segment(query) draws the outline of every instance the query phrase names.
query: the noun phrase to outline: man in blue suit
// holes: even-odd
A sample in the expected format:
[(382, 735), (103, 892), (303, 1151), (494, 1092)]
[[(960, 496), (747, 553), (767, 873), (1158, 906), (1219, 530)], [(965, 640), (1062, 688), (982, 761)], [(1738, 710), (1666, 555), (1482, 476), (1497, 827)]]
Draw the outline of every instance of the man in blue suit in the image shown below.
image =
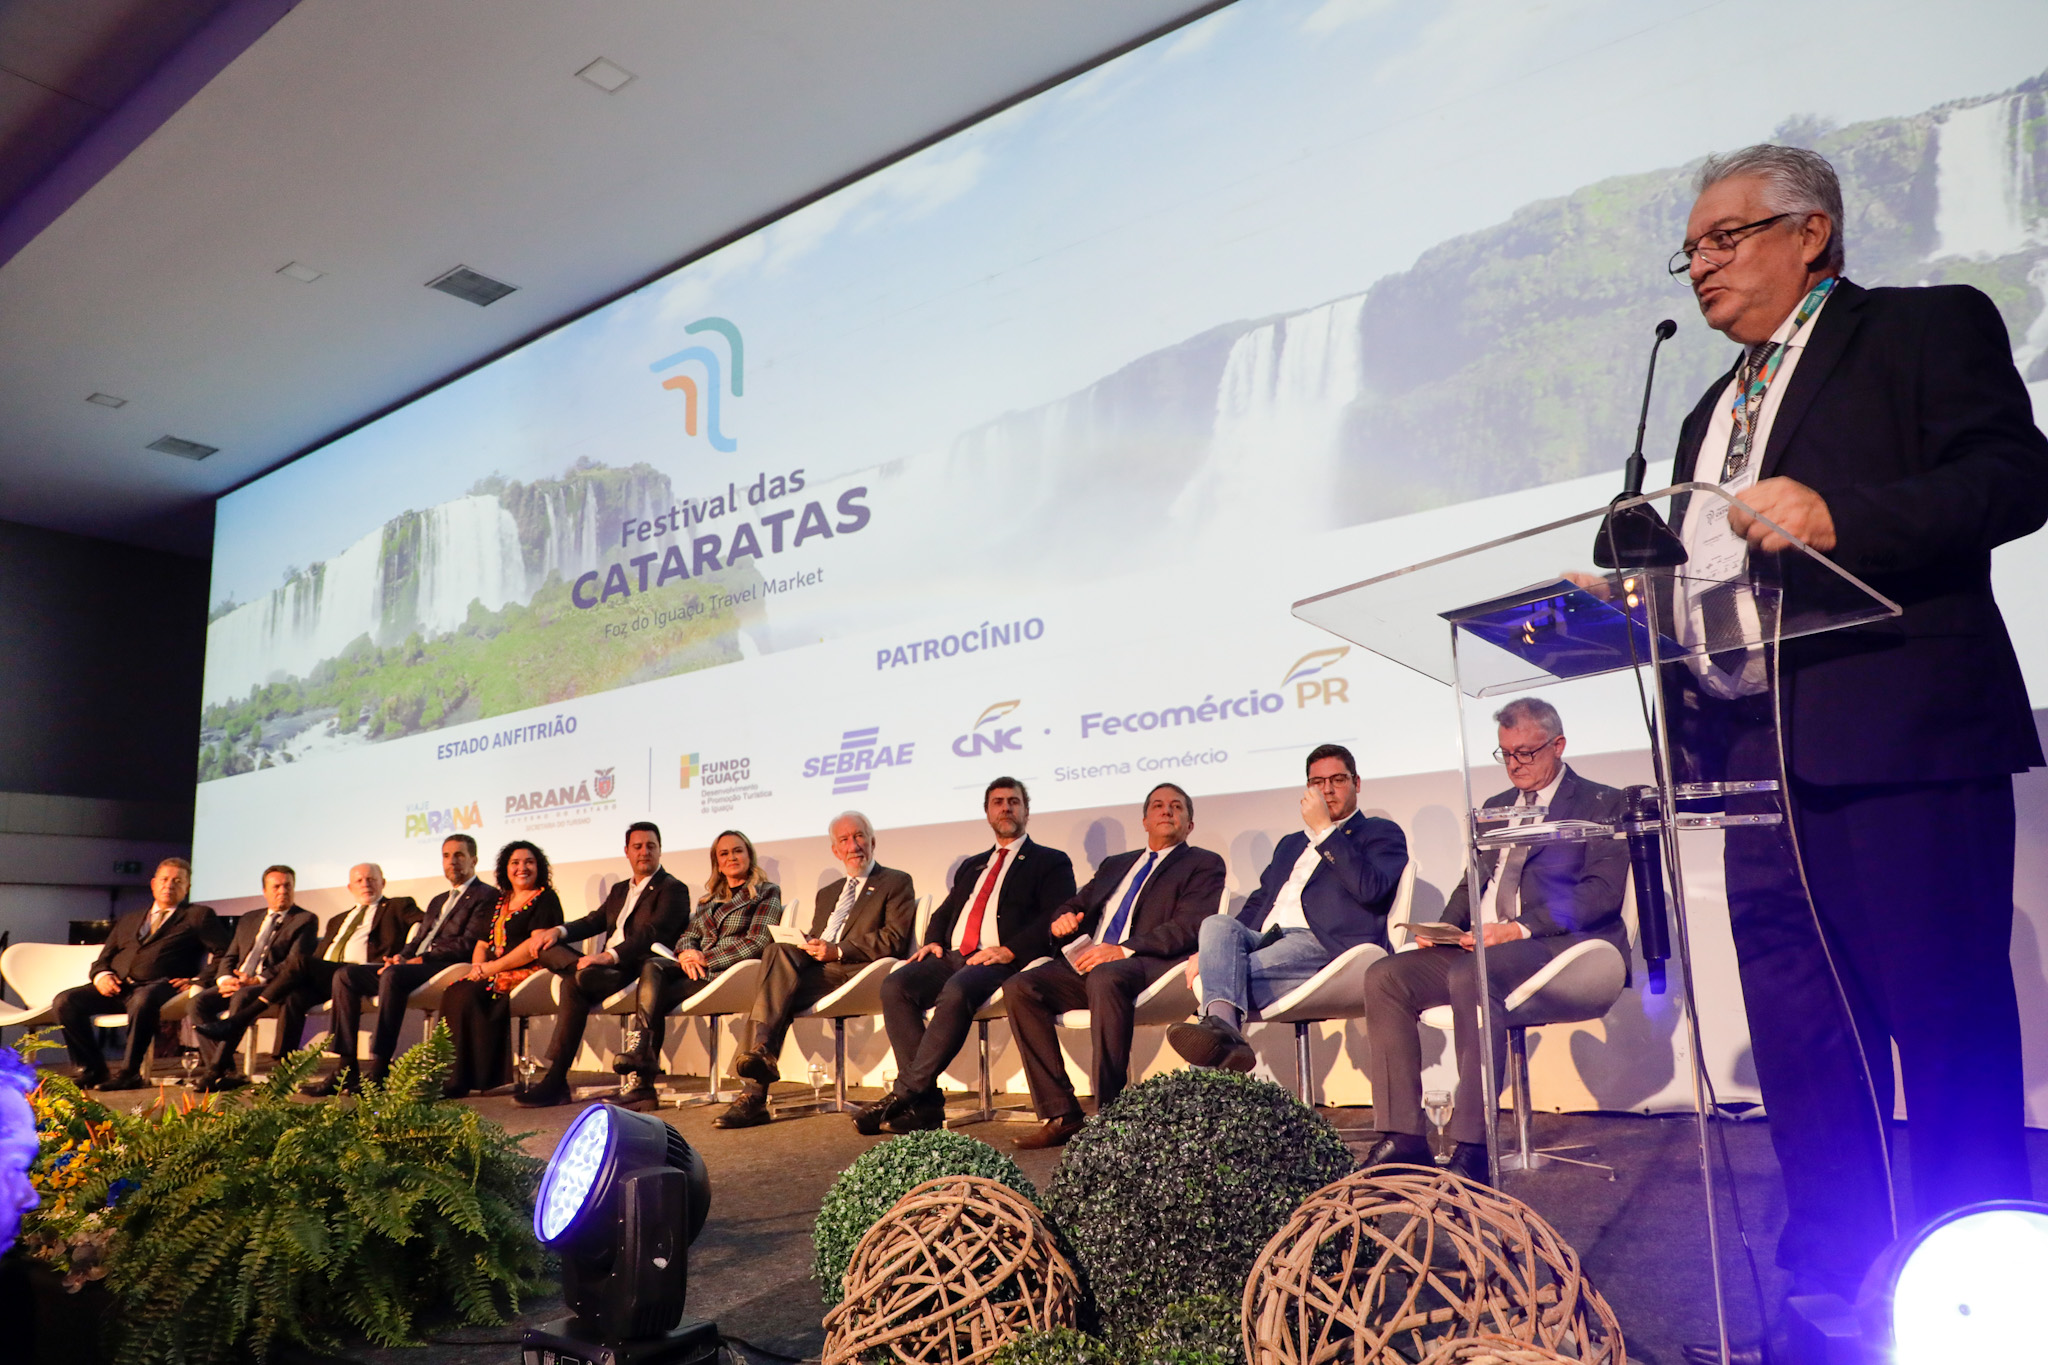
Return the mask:
[(1212, 915), (1200, 927), (1198, 959), (1205, 1003), (1200, 1023), (1175, 1025), (1167, 1035), (1172, 1046), (1190, 1063), (1248, 1073), (1257, 1060), (1241, 1031), (1249, 1009), (1266, 1006), (1308, 980), (1347, 949), (1366, 942), (1387, 948), (1387, 917), (1408, 860), (1404, 834), (1393, 822), (1357, 812), (1360, 786), (1352, 753), (1340, 745), (1324, 744), (1310, 752), (1300, 808), (1305, 829), (1281, 839), (1257, 889), (1235, 915)]

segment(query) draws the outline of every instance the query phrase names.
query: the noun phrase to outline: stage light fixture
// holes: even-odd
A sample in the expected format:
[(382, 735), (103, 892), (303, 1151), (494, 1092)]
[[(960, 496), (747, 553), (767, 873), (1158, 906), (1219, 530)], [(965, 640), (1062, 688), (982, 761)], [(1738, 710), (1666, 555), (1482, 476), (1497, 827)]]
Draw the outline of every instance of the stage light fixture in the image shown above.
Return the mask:
[(544, 1172), (534, 1207), (535, 1236), (561, 1259), (564, 1296), (572, 1316), (523, 1333), (524, 1365), (693, 1365), (713, 1359), (719, 1348), (715, 1324), (683, 1320), (687, 1288), (687, 1253), (709, 1214), (709, 1175), (699, 1154), (661, 1118), (599, 1103), (587, 1109), (571, 1123)]
[(1951, 1365), (1955, 1362), (2022, 1360), (2041, 1350), (2038, 1296), (2048, 1280), (2048, 1206), (2028, 1202), (2004, 1201), (1971, 1206), (1948, 1214), (1895, 1245), (1874, 1267), (1861, 1296), (1866, 1338), (1890, 1365)]

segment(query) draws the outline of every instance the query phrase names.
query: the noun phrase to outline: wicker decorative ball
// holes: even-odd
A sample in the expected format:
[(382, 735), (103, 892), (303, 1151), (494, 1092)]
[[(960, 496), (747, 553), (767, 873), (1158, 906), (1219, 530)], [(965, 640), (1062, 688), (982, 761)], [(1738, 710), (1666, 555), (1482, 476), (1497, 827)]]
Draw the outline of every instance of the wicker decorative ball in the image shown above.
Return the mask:
[(1249, 1365), (1390, 1365), (1419, 1361), (1490, 1361), (1492, 1356), (1431, 1355), (1476, 1338), (1496, 1337), (1542, 1350), (1535, 1355), (1498, 1358), (1506, 1365), (1563, 1359), (1586, 1365), (1627, 1365), (1624, 1344), (1613, 1312), (1584, 1277), (1576, 1254), (1540, 1216), (1516, 1200), (1451, 1174), (1414, 1167), (1390, 1167), (1354, 1173), (1312, 1194), (1264, 1249), (1248, 1277), (1241, 1317)]
[(849, 1365), (881, 1356), (908, 1365), (973, 1365), (1025, 1330), (1073, 1326), (1079, 1301), (1078, 1280), (1036, 1207), (1006, 1186), (978, 1176), (947, 1176), (915, 1185), (858, 1243), (846, 1273), (844, 1298), (826, 1315), (822, 1365)]
[(1570, 1359), (1542, 1347), (1494, 1335), (1474, 1338), (1461, 1338), (1444, 1342), (1419, 1365), (1573, 1365)]

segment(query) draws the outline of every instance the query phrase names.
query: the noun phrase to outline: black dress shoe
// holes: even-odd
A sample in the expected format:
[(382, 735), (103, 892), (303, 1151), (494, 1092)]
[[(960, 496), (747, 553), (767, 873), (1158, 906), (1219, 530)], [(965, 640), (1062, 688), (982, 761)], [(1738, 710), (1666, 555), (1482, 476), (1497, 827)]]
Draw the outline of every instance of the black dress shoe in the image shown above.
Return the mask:
[(194, 1083), (194, 1089), (202, 1093), (221, 1093), (247, 1087), (250, 1083), (249, 1078), (236, 1074), (217, 1071), (210, 1071), (204, 1074)]
[(1486, 1144), (1458, 1142), (1454, 1147), (1445, 1169), (1475, 1184), (1490, 1185)]
[(881, 1134), (886, 1123), (910, 1103), (908, 1098), (892, 1090), (877, 1100), (856, 1109), (851, 1117), (856, 1131), (865, 1136), (877, 1136)]
[(1256, 1055), (1239, 1030), (1213, 1015), (1206, 1015), (1197, 1023), (1180, 1023), (1170, 1027), (1167, 1036), (1169, 1043), (1182, 1057), (1193, 1065), (1248, 1073), (1256, 1064)]
[(1434, 1168), (1435, 1163), (1428, 1141), (1421, 1136), (1401, 1133), (1390, 1133), (1383, 1136), (1369, 1149), (1360, 1163), (1360, 1169), (1370, 1169), (1385, 1166), (1402, 1165)]
[(558, 1107), (576, 1102), (574, 1094), (565, 1081), (543, 1081), (531, 1088), (513, 1095), (515, 1105), (524, 1108)]
[(724, 1129), (745, 1128), (765, 1125), (771, 1121), (765, 1096), (749, 1092), (743, 1094), (713, 1121), (713, 1126)]
[(441, 1088), (440, 1095), (443, 1100), (453, 1101), (468, 1097), (471, 1092), (468, 1087), (458, 1085), (452, 1082), (446, 1082)]
[(198, 1036), (217, 1042), (226, 1042), (233, 1036), (234, 1029), (227, 1017), (215, 1020), (194, 1023), (194, 1031)]
[(1032, 1150), (1063, 1146), (1085, 1125), (1081, 1115), (1069, 1115), (1046, 1121), (1039, 1127), (1028, 1131), (1013, 1140), (1013, 1148)]
[(149, 1082), (134, 1070), (124, 1068), (94, 1088), (104, 1091), (128, 1091), (146, 1088)]
[(344, 1092), (358, 1096), (361, 1091), (361, 1081), (359, 1073), (352, 1069), (346, 1069), (332, 1075), (309, 1083), (301, 1088), (300, 1094), (313, 1098), (328, 1098)]
[(766, 1085), (775, 1083), (781, 1079), (778, 1064), (763, 1048), (754, 1048), (740, 1055), (733, 1064), (734, 1075)]
[(109, 1072), (104, 1066), (82, 1069), (77, 1078), (77, 1083), (82, 1090), (98, 1090), (105, 1086), (109, 1078)]
[(886, 1123), (888, 1131), (898, 1134), (943, 1129), (946, 1119), (946, 1103), (942, 1092), (935, 1088), (917, 1096), (891, 1114)]

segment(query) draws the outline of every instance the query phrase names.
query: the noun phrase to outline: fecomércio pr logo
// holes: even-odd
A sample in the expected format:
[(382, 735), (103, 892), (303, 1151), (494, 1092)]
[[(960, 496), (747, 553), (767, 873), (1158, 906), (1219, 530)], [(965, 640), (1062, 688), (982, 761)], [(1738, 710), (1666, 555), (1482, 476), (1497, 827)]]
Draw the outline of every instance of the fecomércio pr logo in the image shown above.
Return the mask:
[[(706, 317), (690, 323), (683, 329), (686, 334), (712, 333), (725, 340), (728, 361), (722, 362), (716, 350), (706, 345), (691, 345), (649, 364), (651, 373), (678, 370), (661, 381), (662, 388), (682, 394), (685, 434), (693, 438), (699, 434), (700, 413), (705, 437), (714, 450), (724, 453), (735, 451), (738, 442), (725, 435), (721, 423), (721, 396), (727, 389), (734, 400), (744, 396), (744, 349), (739, 327), (723, 317)], [(685, 366), (702, 367), (702, 384), (699, 375)]]
[(837, 751), (806, 759), (802, 771), (805, 778), (831, 778), (833, 795), (865, 792), (876, 772), (887, 768), (908, 766), (914, 759), (914, 742), (908, 741), (893, 745), (882, 743), (880, 726), (844, 731)]
[(1347, 678), (1331, 674), (1328, 670), (1348, 655), (1349, 645), (1311, 651), (1296, 661), (1284, 675), (1281, 686), (1294, 685), (1297, 709), (1304, 708), (1313, 700), (1319, 700), (1325, 706), (1336, 703), (1349, 703)]
[(993, 703), (983, 711), (966, 734), (956, 737), (951, 744), (952, 753), (963, 758), (973, 758), (987, 754), (1017, 751), (1023, 747), (1019, 738), (1023, 726), (1007, 726), (1000, 723), (1021, 705), (1020, 699)]

